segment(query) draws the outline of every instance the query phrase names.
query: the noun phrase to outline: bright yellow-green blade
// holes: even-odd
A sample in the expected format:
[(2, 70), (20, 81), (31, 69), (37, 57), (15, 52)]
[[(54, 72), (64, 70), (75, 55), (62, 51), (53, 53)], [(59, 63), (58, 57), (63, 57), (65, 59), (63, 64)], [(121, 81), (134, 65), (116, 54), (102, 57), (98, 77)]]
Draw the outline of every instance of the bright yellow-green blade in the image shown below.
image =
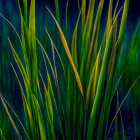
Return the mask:
[(52, 103), (50, 95), (51, 93), (50, 94), (48, 90), (47, 92), (47, 89), (41, 74), (40, 72), (40, 76), (43, 84), (44, 90), (45, 100), (46, 108), (47, 122), (47, 126), (49, 139), (54, 139), (52, 140), (56, 139), (55, 136), (54, 126), (53, 121), (53, 110)]
[(53, 15), (50, 10), (46, 7), (48, 11), (49, 11), (53, 18), (56, 24), (59, 31), (61, 40), (67, 55), (71, 63), (75, 76), (78, 86), (82, 95), (83, 95), (83, 91), (81, 83), (78, 72), (77, 71), (73, 62), (71, 54), (69, 50), (69, 48), (67, 44), (66, 40), (62, 31), (58, 23)]
[(22, 138), (13, 120), (10, 114), (4, 101), (0, 92), (0, 98), (4, 107), (7, 114), (16, 132), (20, 140), (22, 140)]
[(45, 125), (43, 118), (43, 116), (38, 102), (35, 96), (33, 95), (35, 94), (31, 94), (31, 100), (34, 111), (35, 117), (33, 118), (37, 119), (37, 121), (38, 125), (39, 125), (37, 129), (38, 129), (37, 134), (38, 132), (41, 140), (46, 140), (46, 136)]
[(32, 47), (36, 48), (35, 41), (36, 43), (35, 36), (35, 0), (31, 0), (30, 9), (29, 22), (29, 32), (30, 36), (29, 34), (31, 40), (30, 40), (32, 43)]
[(24, 81), (25, 87), (26, 87), (27, 96), (29, 96), (28, 93), (28, 88), (27, 87), (30, 85), (28, 80), (26, 72), (21, 61), (14, 48), (12, 44), (8, 38), (9, 44), (10, 42), (11, 49), (13, 53), (13, 55), (18, 66), (18, 68), (19, 68), (22, 75), (22, 77)]
[(56, 12), (56, 18), (59, 25), (60, 25), (60, 20), (59, 9), (59, 5), (58, 0), (55, 0), (55, 4)]

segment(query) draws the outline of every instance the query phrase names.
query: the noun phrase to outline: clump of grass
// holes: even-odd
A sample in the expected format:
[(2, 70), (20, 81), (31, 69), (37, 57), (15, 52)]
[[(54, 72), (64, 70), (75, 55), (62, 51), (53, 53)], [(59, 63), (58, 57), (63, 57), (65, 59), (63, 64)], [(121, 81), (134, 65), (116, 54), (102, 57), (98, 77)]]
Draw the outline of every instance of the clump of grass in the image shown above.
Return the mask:
[[(22, 62), (15, 50), (10, 39), (8, 39), (14, 58), (23, 78), (25, 89), (25, 91), (12, 64), (11, 64), (18, 81), (21, 91), (26, 123), (25, 131), (27, 139), (39, 139), (43, 140), (48, 139), (58, 139), (58, 132), (61, 139), (102, 139), (102, 138), (107, 139), (108, 133), (103, 131), (103, 126), (108, 127), (108, 122), (110, 109), (113, 97), (116, 91), (116, 88), (121, 78), (121, 76), (116, 75), (118, 61), (123, 42), (129, 4), (129, 0), (125, 0), (123, 8), (118, 10), (118, 3), (117, 3), (113, 14), (113, 0), (110, 0), (106, 27), (102, 41), (100, 46), (98, 39), (99, 37), (100, 27), (104, 0), (100, 0), (94, 22), (93, 18), (94, 14), (95, 0), (90, 0), (88, 9), (86, 9), (86, 0), (82, 0), (82, 5), (76, 24), (71, 43), (71, 50), (68, 45), (67, 41), (62, 30), (60, 21), (58, 0), (55, 0), (56, 14), (56, 18), (48, 8), (47, 9), (54, 20), (56, 24), (63, 47), (69, 60), (68, 68), (65, 71), (63, 61), (46, 27), (45, 29), (50, 40), (52, 49), (53, 65), (51, 62), (46, 51), (39, 40), (36, 36), (35, 23), (35, 0), (31, 0), (29, 14), (29, 18), (28, 20), (27, 4), (27, 0), (18, 0), (21, 19), (21, 39), (13, 25), (6, 19), (10, 24), (18, 36), (24, 57), (24, 62)], [(61, 62), (61, 63), (65, 77), (63, 83), (66, 84), (66, 99), (62, 102), (62, 95), (59, 87), (60, 85), (58, 77), (54, 50), (56, 51)], [(47, 85), (45, 82), (40, 72), (38, 73), (36, 45), (36, 40), (41, 49), (47, 76)], [(19, 138), (22, 139), (22, 138), (7, 108), (3, 98), (1, 95), (1, 100), (11, 122)], [(57, 99), (52, 84), (51, 75), (48, 70), (46, 58), (48, 62), (55, 82), (55, 84), (57, 91), (58, 97)], [(77, 39), (79, 37), (77, 33), (78, 31), (79, 22), (81, 22), (81, 29), (82, 37), (79, 39), (81, 46), (78, 46)], [(116, 121), (114, 139), (119, 138), (117, 124), (117, 119)], [(120, 27), (118, 30), (118, 23), (117, 21), (118, 17), (123, 10)], [(59, 130), (56, 130), (55, 118), (54, 114), (56, 114)], [(118, 102), (116, 115), (120, 109)], [(43, 94), (42, 92), (40, 84), (43, 84)], [(42, 82), (39, 82), (39, 74), (41, 79)], [(121, 136), (124, 137), (124, 129)], [(79, 55), (81, 59), (77, 59)], [(65, 106), (61, 103), (65, 102)], [(119, 31), (118, 35), (117, 37), (117, 31)], [(100, 48), (98, 49), (99, 44)], [(25, 66), (22, 64), (25, 63)], [(123, 122), (122, 127), (123, 129)]]

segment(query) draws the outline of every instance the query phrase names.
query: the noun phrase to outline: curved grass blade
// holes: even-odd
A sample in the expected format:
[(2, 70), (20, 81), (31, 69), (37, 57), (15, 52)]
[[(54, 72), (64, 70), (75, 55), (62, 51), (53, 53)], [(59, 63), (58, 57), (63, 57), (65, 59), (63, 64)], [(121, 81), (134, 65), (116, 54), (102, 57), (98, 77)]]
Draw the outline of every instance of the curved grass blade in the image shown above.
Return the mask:
[(41, 73), (39, 72), (43, 85), (44, 89), (45, 100), (46, 108), (47, 124), (48, 128), (47, 126), (48, 131), (48, 135), (49, 139), (51, 139), (55, 140), (56, 138), (55, 137), (55, 133), (53, 121), (53, 109), (51, 99), (50, 94), (47, 90), (46, 86), (42, 77)]
[(66, 80), (66, 76), (63, 62), (59, 53), (55, 45), (52, 40), (50, 35), (46, 27), (45, 26), (46, 33), (47, 33), (50, 40), (52, 44), (52, 47), (55, 49), (61, 63), (64, 74)]
[(11, 49), (13, 53), (13, 55), (18, 66), (18, 68), (19, 68), (22, 75), (22, 77), (24, 81), (27, 94), (27, 99), (30, 95), (28, 93), (28, 88), (27, 88), (29, 84), (30, 86), (29, 82), (26, 72), (21, 61), (14, 48), (10, 40), (9, 39), (8, 37), (9, 44), (10, 42)]
[(21, 91), (23, 104), (25, 115), (26, 120), (27, 130), (31, 131), (29, 130), (31, 130), (32, 134), (28, 134), (30, 135), (30, 139), (32, 137), (34, 137), (34, 128), (33, 130), (34, 126), (33, 119), (31, 112), (27, 103), (27, 101), (25, 95), (23, 91), (23, 89), (17, 74), (12, 64), (11, 65), (13, 70), (15, 74), (19, 84)]
[(55, 73), (49, 58), (46, 52), (38, 39), (36, 38), (37, 41), (40, 46), (42, 51), (44, 52), (46, 57), (48, 61), (53, 75), (53, 76), (55, 80)]
[(5, 17), (0, 13), (0, 15), (6, 22), (7, 20), (7, 22), (13, 29), (17, 36), (19, 40), (21, 45), (22, 45), (22, 42), (18, 33), (12, 23)]
[(49, 7), (46, 7), (49, 12), (53, 18), (56, 24), (59, 31), (61, 40), (63, 44), (64, 48), (69, 59), (73, 69), (77, 83), (81, 93), (83, 96), (83, 91), (80, 79), (77, 71), (73, 62), (72, 57), (67, 44), (66, 40), (62, 31), (58, 23), (55, 18), (51, 12), (48, 8)]
[(54, 78), (55, 81), (55, 76), (54, 71), (52, 67), (51, 63), (48, 56), (43, 47), (37, 38), (37, 41), (40, 45), (42, 49), (43, 61), (44, 59), (45, 66), (47, 73), (48, 86), (48, 90), (50, 90), (51, 96), (53, 100), (57, 113), (59, 122), (60, 129), (62, 136), (63, 140), (64, 140), (64, 135), (62, 127), (62, 124), (59, 114), (56, 102), (53, 92), (50, 78), (47, 68), (47, 66), (45, 58), (43, 52), (44, 52), (50, 65)]

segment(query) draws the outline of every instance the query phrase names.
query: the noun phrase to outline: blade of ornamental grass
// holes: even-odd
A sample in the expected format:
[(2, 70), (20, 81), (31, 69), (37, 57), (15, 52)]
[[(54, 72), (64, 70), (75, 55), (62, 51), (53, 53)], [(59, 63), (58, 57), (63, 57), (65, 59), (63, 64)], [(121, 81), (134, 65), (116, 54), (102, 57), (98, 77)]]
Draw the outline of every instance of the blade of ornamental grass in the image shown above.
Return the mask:
[[(45, 59), (43, 52), (43, 47), (39, 41), (38, 41), (41, 47), (42, 47), (42, 51), (43, 59), (44, 61), (47, 74), (48, 87), (48, 91), (51, 93), (51, 97), (55, 106), (57, 112), (59, 123), (61, 134), (63, 139), (64, 139), (64, 135), (63, 131), (62, 124), (58, 110), (56, 102), (53, 91), (51, 82), (49, 74), (47, 68), (46, 60)], [(52, 68), (49, 58), (47, 54), (45, 51), (44, 53), (46, 53), (46, 54), (45, 54), (50, 65)], [(53, 68), (52, 69), (53, 74), (54, 73)], [(54, 75), (54, 80), (55, 78), (55, 73)]]
[(37, 131), (36, 131), (39, 135), (39, 139), (44, 140), (46, 140), (46, 136), (45, 125), (43, 118), (43, 116), (38, 102), (35, 96), (33, 95), (35, 94), (31, 94), (31, 98), (32, 108), (33, 106), (35, 116), (34, 116), (37, 120), (36, 119), (38, 126)]
[[(100, 140), (102, 136), (102, 131), (104, 123), (108, 121), (107, 118), (108, 120), (108, 113), (109, 111), (107, 110), (110, 110), (110, 107), (107, 106), (110, 106), (110, 101), (111, 103), (112, 99), (109, 100), (110, 96), (108, 95), (109, 93), (109, 89), (111, 88), (108, 88), (112, 86), (111, 83), (112, 82), (111, 79), (112, 76), (110, 76), (108, 82), (107, 91), (106, 89), (106, 93), (105, 96), (106, 94), (102, 107), (100, 117), (98, 131), (97, 140)], [(121, 80), (124, 73), (123, 72), (117, 81), (116, 82), (115, 86), (114, 90), (115, 88), (114, 92), (114, 94), (120, 81)], [(113, 74), (112, 72), (111, 75)]]
[(0, 92), (0, 98), (4, 107), (7, 114), (13, 126), (13, 127), (15, 130), (18, 136), (19, 140), (22, 140), (22, 138), (13, 120), (10, 114), (4, 101)]
[(54, 47), (54, 44), (46, 28), (46, 31), (50, 39), (51, 43), (52, 50), (53, 60), (55, 72), (55, 82), (58, 94), (59, 103), (59, 107), (61, 111), (62, 109), (62, 113), (64, 117), (65, 122), (65, 126), (66, 124), (65, 113), (64, 112), (62, 103), (61, 98), (59, 87), (59, 85), (57, 75), (57, 71), (55, 61)]
[(50, 35), (46, 27), (45, 26), (45, 30), (52, 44), (52, 46), (55, 50), (59, 58), (64, 74), (65, 78), (66, 81), (66, 76), (63, 62), (59, 53)]
[(106, 121), (108, 120), (105, 120), (109, 118), (107, 117), (106, 117), (109, 112), (111, 103), (112, 100), (111, 95), (110, 93), (112, 89), (111, 90), (113, 81), (114, 68), (115, 56), (118, 43), (118, 40), (116, 43), (116, 33), (117, 35), (116, 26), (117, 18), (121, 10), (122, 9), (120, 9), (115, 18), (112, 29), (113, 32), (111, 44), (112, 47), (111, 54), (109, 62), (111, 62), (108, 65), (108, 70), (110, 73), (109, 72), (109, 77), (106, 90), (105, 92), (105, 96), (101, 110), (101, 112), (99, 122), (100, 126), (99, 124), (97, 139), (101, 139), (102, 133), (103, 125), (105, 122)]
[[(26, 24), (27, 24), (27, 0), (18, 0), (18, 4), (21, 16), (22, 16), (22, 19), (24, 19)], [(21, 24), (23, 23), (22, 21)]]
[(129, 4), (129, 0), (125, 0), (123, 11), (123, 15), (122, 16), (120, 28), (119, 33), (119, 37), (118, 38), (119, 40), (119, 44), (117, 53), (116, 58), (117, 56), (116, 60), (117, 58), (116, 63), (118, 60), (119, 56), (122, 44), (124, 36), (124, 34), (126, 23), (128, 12)]
[(100, 49), (97, 56), (94, 66), (92, 70), (92, 71), (89, 82), (87, 90), (86, 105), (87, 114), (90, 114), (92, 104), (94, 103), (95, 93), (96, 84), (97, 80), (97, 75), (98, 69), (99, 65), (98, 67), (99, 63), (100, 53), (101, 47)]
[(41, 48), (41, 49), (44, 53), (48, 61), (53, 75), (55, 81), (55, 73), (53, 67), (47, 54), (40, 42), (37, 38), (36, 39), (38, 43)]
[(60, 21), (59, 9), (59, 5), (58, 0), (55, 0), (55, 4), (56, 14), (56, 19), (59, 25), (61, 24)]
[(48, 72), (47, 70), (47, 75), (48, 87), (48, 91), (50, 94), (55, 106), (57, 113), (57, 115), (59, 123), (60, 130), (62, 137), (63, 140), (64, 140), (64, 134), (62, 125), (62, 121), (61, 121), (60, 117), (57, 106), (56, 102), (53, 91), (50, 77)]
[(57, 75), (57, 71), (55, 61), (54, 47), (54, 44), (52, 40), (51, 39), (50, 37), (51, 44), (52, 50), (53, 60), (55, 72), (55, 78), (56, 76), (55, 81), (55, 82), (58, 94), (58, 97), (60, 112), (61, 110), (65, 121), (65, 126), (66, 124), (66, 120), (64, 111), (61, 99), (61, 96), (59, 86)]
[(116, 5), (115, 8), (113, 16), (113, 21), (115, 18), (116, 14), (119, 2), (119, 0), (118, 0)]
[(84, 82), (85, 79), (83, 78), (85, 78), (84, 73), (85, 69), (85, 65), (87, 62), (87, 58), (88, 52), (90, 45), (91, 34), (92, 30), (93, 20), (94, 10), (95, 0), (90, 0), (89, 2), (89, 6), (87, 15), (84, 28), (82, 36), (82, 40), (80, 59), (80, 76), (82, 84), (82, 85), (86, 84)]
[[(112, 69), (116, 69), (117, 63), (118, 63), (118, 59), (122, 43), (123, 40), (121, 39), (123, 39), (125, 27), (127, 18), (129, 4), (129, 0), (125, 0), (124, 6), (123, 13), (121, 21), (120, 32), (119, 30), (119, 35), (116, 48), (115, 49), (115, 55), (113, 55), (114, 62), (113, 62), (114, 64), (112, 65), (114, 65), (111, 69), (112, 73), (112, 77), (110, 74), (110, 79), (112, 79), (113, 77), (113, 72), (114, 70)], [(112, 92), (111, 90), (109, 86), (108, 85), (109, 89), (107, 92), (110, 92), (111, 91), (110, 95), (109, 96), (107, 100), (108, 100), (107, 103), (108, 104), (107, 106), (108, 110), (107, 108), (105, 115), (106, 113), (106, 118), (105, 116), (106, 120), (108, 118), (111, 102), (115, 92), (114, 92), (112, 88)], [(117, 15), (116, 14), (116, 18), (119, 13), (121, 9), (120, 9)], [(114, 80), (110, 80), (110, 81), (110, 83), (112, 83), (111, 81), (113, 81)], [(114, 20), (113, 23), (115, 20), (114, 18)]]
[(59, 31), (60, 37), (65, 50), (68, 57), (72, 66), (75, 76), (78, 86), (82, 95), (83, 95), (83, 91), (80, 79), (77, 71), (73, 62), (71, 54), (69, 50), (69, 48), (67, 44), (66, 40), (62, 31), (58, 23), (55, 18), (51, 12), (48, 8), (49, 7), (46, 7), (49, 12), (53, 18), (56, 24)]
[(85, 23), (86, 11), (86, 0), (82, 0), (82, 33), (84, 30)]
[[(104, 53), (103, 60), (100, 73), (99, 79), (98, 81), (96, 94), (92, 109), (91, 115), (90, 117), (88, 131), (87, 135), (87, 139), (92, 139), (93, 133), (95, 126), (95, 121), (98, 113), (99, 105), (100, 107), (100, 102), (102, 95), (102, 90), (104, 86), (105, 78), (105, 76), (107, 72), (108, 63), (109, 59), (111, 45), (113, 33), (114, 22), (113, 24), (110, 31), (107, 43), (106, 44), (105, 52)], [(116, 18), (117, 20), (117, 17)]]
[[(20, 42), (21, 47), (22, 46), (22, 42), (18, 33), (12, 23), (5, 17), (0, 13), (0, 15), (6, 22), (7, 20), (7, 22), (12, 28), (16, 34)], [(39, 87), (40, 89), (39, 85), (39, 82), (37, 78), (37, 83), (39, 91), (40, 91)], [(40, 95), (42, 102), (43, 103), (42, 97), (41, 94)]]
[(72, 54), (72, 58), (75, 66), (78, 71), (78, 66), (77, 53), (77, 33), (79, 21), (81, 15), (81, 11), (80, 10), (79, 14), (76, 24), (73, 35), (72, 40), (71, 48)]
[(24, 81), (25, 86), (27, 94), (27, 99), (30, 95), (29, 94), (28, 85), (29, 87), (29, 82), (26, 72), (22, 63), (20, 59), (13, 46), (10, 40), (9, 41), (9, 37), (8, 39), (13, 55), (15, 60), (22, 75), (22, 77)]
[[(31, 51), (27, 52), (29, 53), (28, 58), (30, 67), (30, 71), (29, 69), (30, 72), (31, 78), (30, 80), (31, 84), (31, 89), (32, 89), (35, 96), (37, 97), (37, 84), (38, 76), (37, 65), (37, 61), (36, 46), (35, 30), (35, 0), (31, 0), (30, 7), (29, 23), (29, 27), (28, 31), (29, 33), (29, 37), (28, 39), (30, 43)], [(25, 46), (28, 47), (30, 46)]]
[(21, 19), (21, 33), (22, 43), (22, 47), (26, 69), (28, 77), (33, 94), (37, 97), (37, 79), (38, 81), (37, 62), (36, 46), (35, 33), (35, 0), (31, 0), (30, 6), (29, 17), (29, 24), (28, 26), (27, 15), (27, 0), (23, 0), (23, 1), (18, 0), (19, 7), (20, 11)]
[(27, 102), (23, 89), (17, 74), (12, 64), (11, 65), (13, 70), (15, 74), (19, 84), (21, 92), (23, 104), (25, 114), (26, 122), (27, 131), (30, 132), (31, 129), (32, 134), (29, 134), (30, 136), (31, 139), (33, 132), (34, 134), (33, 130), (34, 124), (33, 123), (33, 119), (31, 113), (31, 112), (27, 103)]
[[(76, 103), (77, 89), (76, 82), (74, 76), (73, 70), (72, 69), (71, 64), (69, 64), (68, 71), (68, 80), (67, 95), (66, 108), (67, 124), (68, 135), (68, 139), (74, 139), (75, 137), (75, 133), (76, 133), (75, 131), (77, 127), (75, 126), (76, 122), (76, 106), (77, 108)], [(80, 12), (77, 20), (73, 35), (72, 40), (71, 50), (72, 52), (72, 58), (75, 66), (78, 71), (78, 67), (77, 52), (77, 32), (78, 24), (81, 12)]]
[(106, 37), (106, 41), (108, 38), (109, 34), (112, 24), (112, 10), (113, 4), (113, 0), (110, 0), (109, 5), (108, 15), (107, 22), (107, 28), (106, 33), (107, 31)]
[[(31, 110), (32, 106), (32, 104), (31, 99), (32, 101), (31, 96), (33, 94), (31, 88), (30, 87), (29, 80), (26, 73), (22, 63), (16, 52), (13, 47), (10, 41), (9, 39), (9, 41), (13, 54), (14, 57), (20, 71), (24, 82), (27, 96), (27, 103), (29, 108), (28, 112), (30, 122), (32, 124), (29, 126), (33, 128), (30, 130), (34, 131), (32, 133), (32, 137), (34, 138), (36, 133), (35, 130), (36, 126), (32, 125), (35, 123), (32, 122), (30, 117), (31, 117), (31, 114), (30, 116), (29, 112), (30, 109), (30, 111), (33, 116), (32, 112), (33, 114), (33, 110)], [(28, 118), (28, 117), (26, 118), (27, 120)]]
[[(100, 27), (100, 23), (102, 12), (103, 7), (104, 3), (104, 0), (101, 0), (99, 4), (97, 13), (93, 29), (92, 38), (91, 37), (91, 42), (88, 54), (87, 62), (86, 66), (86, 70), (85, 74), (88, 74), (92, 68), (94, 64), (95, 60), (95, 59), (97, 56), (97, 50), (98, 36)], [(87, 76), (88, 75), (84, 76), (87, 77)]]
[[(29, 83), (29, 80), (26, 73), (22, 63), (13, 47), (10, 41), (9, 39), (9, 41), (13, 54), (14, 57), (20, 71), (22, 75), (22, 76), (24, 82), (27, 95), (27, 99), (28, 105), (32, 115), (34, 116), (34, 118), (33, 122), (39, 119), (37, 119), (38, 117), (38, 115), (35, 111), (35, 105), (33, 108), (34, 103), (33, 102), (34, 99), (31, 97), (33, 93), (32, 94), (32, 90)], [(37, 133), (37, 126), (32, 123), (31, 125), (33, 132), (32, 131), (32, 135), (33, 139), (35, 137), (39, 137), (39, 133)], [(38, 121), (37, 121), (38, 123), (40, 122)], [(31, 109), (32, 107), (32, 111)], [(40, 127), (39, 128), (40, 130)]]
[(51, 139), (55, 140), (56, 139), (55, 134), (55, 132), (53, 120), (53, 109), (51, 99), (50, 94), (47, 90), (46, 86), (42, 77), (41, 73), (39, 72), (43, 85), (44, 89), (45, 100), (46, 108), (47, 123), (48, 136), (50, 140)]

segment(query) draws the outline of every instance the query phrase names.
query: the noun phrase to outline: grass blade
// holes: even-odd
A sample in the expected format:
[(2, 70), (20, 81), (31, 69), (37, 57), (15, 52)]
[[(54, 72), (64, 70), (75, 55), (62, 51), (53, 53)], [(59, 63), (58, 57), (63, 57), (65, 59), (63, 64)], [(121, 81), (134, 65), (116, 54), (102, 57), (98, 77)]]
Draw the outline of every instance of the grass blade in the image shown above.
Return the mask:
[(55, 4), (56, 12), (56, 19), (59, 25), (60, 25), (60, 20), (59, 9), (59, 5), (58, 0), (55, 0)]
[(53, 18), (56, 24), (59, 31), (61, 40), (67, 55), (70, 61), (73, 68), (73, 69), (77, 83), (81, 93), (83, 96), (83, 91), (80, 79), (77, 71), (73, 62), (71, 54), (69, 50), (69, 48), (67, 44), (66, 40), (62, 31), (58, 23), (53, 15), (50, 10), (46, 7), (49, 12)]

